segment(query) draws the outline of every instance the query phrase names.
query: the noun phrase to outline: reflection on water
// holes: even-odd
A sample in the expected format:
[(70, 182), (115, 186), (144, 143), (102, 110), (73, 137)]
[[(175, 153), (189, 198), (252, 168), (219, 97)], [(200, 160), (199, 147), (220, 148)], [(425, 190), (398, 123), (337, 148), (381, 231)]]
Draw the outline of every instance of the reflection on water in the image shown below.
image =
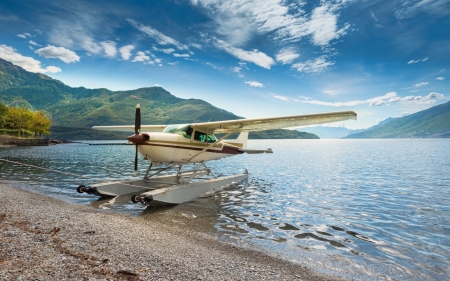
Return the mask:
[[(0, 161), (1, 180), (18, 181), (25, 187), (69, 201), (84, 204), (89, 203), (97, 208), (137, 215), (150, 220), (157, 220), (189, 229), (209, 232), (224, 240), (242, 245), (254, 245), (324, 272), (358, 279), (441, 280), (450, 274), (448, 257), (450, 253), (450, 154), (450, 139), (426, 140), (280, 140), (249, 141), (249, 146), (258, 149), (272, 148), (275, 154), (238, 156), (212, 162), (208, 165), (219, 175), (229, 175), (247, 168), (250, 174), (248, 181), (210, 196), (176, 206), (158, 208), (129, 204), (128, 196), (98, 200), (88, 195), (75, 193), (79, 184), (93, 184), (107, 180), (133, 179), (134, 150), (132, 146), (91, 146), (75, 144), (28, 148), (0, 148), (0, 157), (68, 173), (63, 174)], [(144, 175), (146, 166), (141, 160), (140, 175)]]

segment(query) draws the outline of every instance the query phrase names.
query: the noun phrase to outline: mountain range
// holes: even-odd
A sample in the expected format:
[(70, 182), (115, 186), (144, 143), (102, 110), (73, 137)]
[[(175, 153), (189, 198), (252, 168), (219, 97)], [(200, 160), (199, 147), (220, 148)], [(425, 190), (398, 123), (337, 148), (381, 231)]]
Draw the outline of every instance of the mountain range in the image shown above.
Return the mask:
[(315, 134), (324, 139), (334, 139), (343, 138), (350, 139), (373, 138), (450, 138), (450, 101), (407, 116), (396, 118), (388, 118), (380, 122), (375, 126), (365, 129), (353, 130), (341, 127), (329, 127), (325, 126), (305, 127), (298, 130)]
[(363, 131), (351, 134), (345, 137), (350, 139), (367, 138), (450, 138), (450, 102), (448, 102), (443, 104), (437, 105), (425, 110), (406, 116), (397, 118), (393, 118), (381, 122), (377, 125)]
[[(52, 119), (51, 137), (65, 139), (121, 139), (128, 134), (113, 132), (106, 132), (94, 131), (89, 128), (94, 125), (125, 125), (134, 123), (134, 113), (136, 104), (140, 104), (143, 123), (150, 124), (174, 124), (238, 119), (243, 118), (225, 110), (216, 107), (200, 99), (182, 99), (173, 95), (161, 87), (151, 87), (125, 91), (112, 91), (105, 88), (97, 89), (89, 89), (82, 87), (74, 88), (40, 73), (31, 73), (5, 60), (0, 59), (0, 103), (12, 106), (22, 106), (34, 110), (44, 110)], [(322, 127), (307, 127), (297, 130), (274, 130), (262, 132), (251, 132), (250, 138), (404, 138), (445, 138), (450, 137), (450, 101), (407, 116), (398, 118), (389, 118), (368, 129), (355, 131), (344, 128)]]
[[(140, 104), (143, 124), (174, 124), (239, 119), (243, 118), (225, 110), (216, 107), (200, 99), (182, 99), (173, 95), (161, 87), (150, 87), (127, 91), (112, 91), (105, 88), (97, 89), (89, 89), (82, 87), (73, 88), (43, 74), (29, 72), (7, 61), (0, 59), (0, 103), (12, 106), (22, 106), (34, 110), (44, 110), (52, 118), (51, 137), (65, 139), (121, 139), (130, 133), (102, 132), (89, 129), (94, 125), (125, 125), (134, 124), (134, 114), (136, 104)], [(250, 138), (319, 138), (313, 134), (289, 130), (275, 130), (266, 132), (251, 132)]]

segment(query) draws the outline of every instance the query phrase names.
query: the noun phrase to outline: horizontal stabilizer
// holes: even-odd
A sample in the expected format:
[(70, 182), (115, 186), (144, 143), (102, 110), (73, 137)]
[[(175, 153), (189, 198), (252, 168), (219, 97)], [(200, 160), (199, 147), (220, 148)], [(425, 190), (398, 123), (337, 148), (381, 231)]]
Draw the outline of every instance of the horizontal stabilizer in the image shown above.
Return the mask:
[(245, 153), (252, 154), (260, 154), (273, 153), (272, 149), (270, 148), (269, 148), (265, 150), (248, 149), (239, 149), (239, 151), (241, 151)]

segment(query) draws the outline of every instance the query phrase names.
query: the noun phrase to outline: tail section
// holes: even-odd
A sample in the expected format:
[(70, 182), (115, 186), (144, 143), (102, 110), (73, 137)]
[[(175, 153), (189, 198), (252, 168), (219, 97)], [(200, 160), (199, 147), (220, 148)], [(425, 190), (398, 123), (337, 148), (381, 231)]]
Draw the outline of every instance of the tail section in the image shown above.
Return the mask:
[(248, 136), (249, 132), (241, 132), (236, 140), (237, 143), (242, 143), (242, 147), (244, 150), (247, 146), (247, 144)]

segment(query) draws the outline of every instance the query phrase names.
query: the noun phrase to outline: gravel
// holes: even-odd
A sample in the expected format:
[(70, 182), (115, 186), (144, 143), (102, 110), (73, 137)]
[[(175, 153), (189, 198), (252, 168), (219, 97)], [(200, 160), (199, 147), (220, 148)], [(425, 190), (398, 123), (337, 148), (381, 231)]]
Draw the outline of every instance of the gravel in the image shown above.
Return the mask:
[(211, 235), (165, 224), (160, 221), (107, 212), (88, 206), (71, 204), (5, 184), (0, 184), (0, 280), (259, 280), (344, 280), (339, 278), (320, 274), (308, 268), (268, 254), (256, 249), (241, 248), (221, 241)]

